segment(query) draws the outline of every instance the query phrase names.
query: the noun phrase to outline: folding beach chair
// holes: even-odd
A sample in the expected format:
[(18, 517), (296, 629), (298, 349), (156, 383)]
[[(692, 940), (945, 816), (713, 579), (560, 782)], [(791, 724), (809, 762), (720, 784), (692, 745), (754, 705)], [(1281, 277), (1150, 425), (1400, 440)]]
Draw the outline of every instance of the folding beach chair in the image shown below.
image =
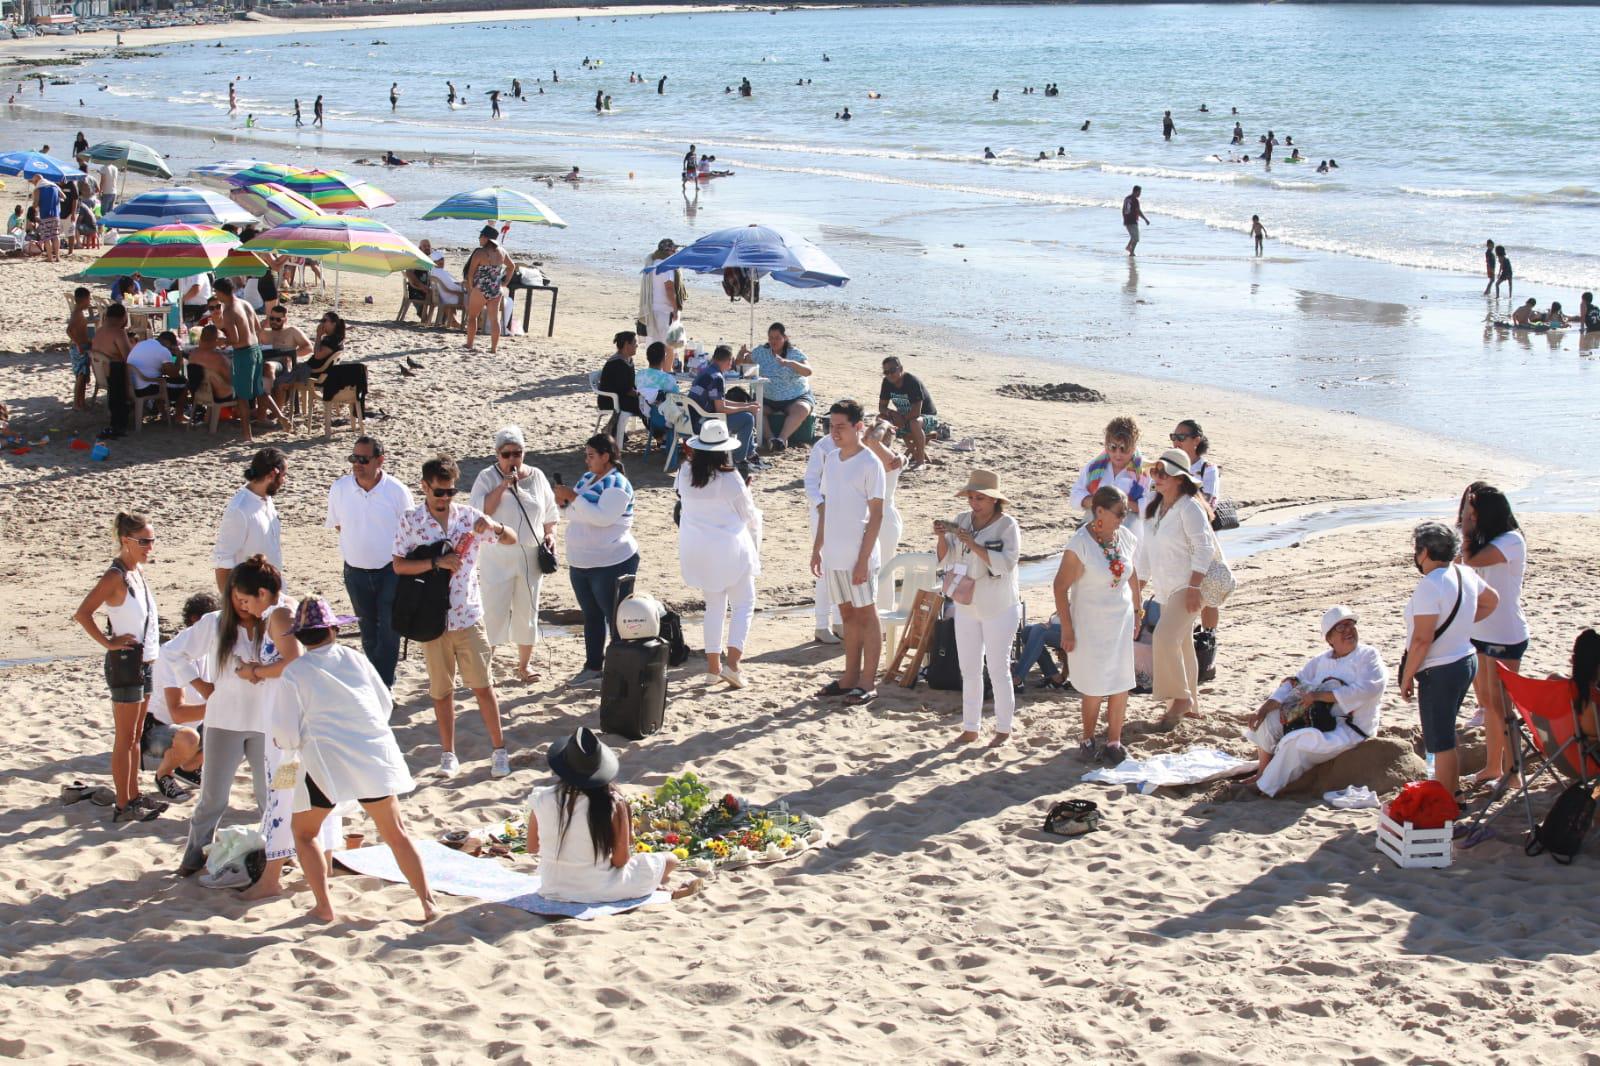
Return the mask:
[(1530, 790), (1540, 778), (1548, 774), (1557, 783), (1580, 783), (1587, 786), (1600, 781), (1600, 737), (1594, 736), (1592, 723), (1588, 732), (1574, 707), (1574, 685), (1569, 679), (1538, 679), (1515, 674), (1497, 662), (1496, 669), (1517, 715), (1507, 722), (1513, 770), (1496, 782), (1493, 791), (1457, 834), (1468, 848), (1494, 835), (1491, 824), (1520, 798), (1530, 834), (1538, 824), (1533, 814)]

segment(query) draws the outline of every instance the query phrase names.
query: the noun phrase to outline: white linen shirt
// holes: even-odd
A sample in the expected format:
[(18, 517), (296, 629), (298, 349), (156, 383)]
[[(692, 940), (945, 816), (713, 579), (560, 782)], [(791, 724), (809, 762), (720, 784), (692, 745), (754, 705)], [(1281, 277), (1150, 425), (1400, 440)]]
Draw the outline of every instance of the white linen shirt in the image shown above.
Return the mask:
[(341, 555), (345, 564), (358, 569), (379, 570), (392, 564), (393, 549), (401, 517), (416, 506), (411, 492), (397, 480), (384, 473), (370, 491), (362, 489), (353, 475), (346, 474), (330, 487), (325, 527), (338, 529)]
[(1183, 496), (1165, 513), (1149, 521), (1139, 541), (1135, 565), (1136, 572), (1148, 583), (1149, 594), (1163, 606), (1172, 594), (1190, 586), (1192, 573), (1207, 571), (1217, 551), (1204, 506), (1193, 496)]
[(804, 476), (804, 488), (812, 511), (823, 504), (821, 489), (821, 480), (824, 464), (827, 458), (838, 451), (838, 447), (830, 435), (826, 434), (812, 444)]
[[(1385, 668), (1375, 648), (1359, 643), (1351, 653), (1341, 658), (1335, 657), (1331, 648), (1309, 660), (1296, 676), (1300, 684), (1310, 689), (1327, 691), (1333, 693), (1336, 709), (1351, 720), (1355, 727), (1370, 737), (1376, 734), (1379, 724), (1379, 709), (1386, 686)], [(1288, 698), (1292, 686), (1285, 680), (1270, 697), (1281, 704)], [(1285, 715), (1291, 713), (1291, 709), (1285, 706)]]
[[(847, 460), (840, 451), (829, 456), (825, 462), (821, 482), (822, 497), (825, 504), (822, 554), (823, 570), (854, 571), (870, 517), (870, 500), (884, 500), (887, 492), (887, 477), (881, 461), (870, 449), (863, 447)], [(876, 572), (880, 564), (878, 540), (873, 538), (868, 568)]]
[[(175, 724), (165, 696), (165, 688), (180, 688), (182, 701), (193, 704), (206, 702), (192, 686), (193, 680), (212, 681), (210, 670), (211, 658), (202, 652), (197, 653), (191, 650), (197, 628), (207, 628), (214, 640), (215, 630), (211, 627), (200, 627), (196, 624), (180, 631), (163, 644), (153, 670), (153, 694), (148, 706), (149, 713), (164, 724), (171, 725)], [(192, 727), (196, 722), (184, 723)]]
[(335, 642), (306, 651), (283, 670), (277, 688), (275, 713), (271, 715), (274, 739), (280, 748), (300, 751), (303, 771), (296, 787), (295, 808), (299, 812), (311, 807), (304, 779), (310, 777), (334, 804), (399, 795), (415, 787), (389, 725), (392, 701), (388, 688), (363, 654)]
[(246, 485), (236, 492), (224, 511), (213, 556), (213, 565), (217, 568), (231, 568), (257, 554), (261, 554), (282, 572), (281, 530), (279, 518), (272, 498), (259, 496)]
[[(1021, 602), (1017, 566), (1020, 555), (1020, 527), (1011, 515), (1000, 513), (986, 526), (975, 532), (975, 541), (987, 550), (988, 562), (961, 545), (952, 533), (944, 535), (949, 549), (944, 558), (945, 564), (966, 566), (965, 576), (975, 579), (972, 603), (959, 606), (960, 611), (980, 620), (994, 618), (1015, 607)], [(971, 531), (974, 523), (972, 513), (968, 511), (956, 518), (955, 523), (961, 529)]]

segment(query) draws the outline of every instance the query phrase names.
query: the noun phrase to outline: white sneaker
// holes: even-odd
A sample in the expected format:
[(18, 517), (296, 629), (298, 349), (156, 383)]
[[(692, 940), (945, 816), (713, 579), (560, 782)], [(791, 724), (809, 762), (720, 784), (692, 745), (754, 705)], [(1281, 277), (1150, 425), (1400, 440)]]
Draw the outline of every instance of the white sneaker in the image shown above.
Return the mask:
[(495, 778), (502, 778), (508, 776), (511, 772), (508, 754), (504, 748), (496, 748), (492, 754), (491, 776)]
[(814, 632), (814, 638), (819, 643), (831, 645), (836, 645), (841, 643), (841, 639), (829, 629), (825, 628), (817, 628)]
[(454, 778), (460, 772), (460, 763), (455, 753), (447, 751), (442, 754), (439, 766), (439, 771), (443, 777)]
[(567, 684), (571, 687), (582, 686), (590, 684), (600, 680), (602, 676), (602, 672), (598, 670), (592, 670), (586, 669), (581, 671), (571, 679)]

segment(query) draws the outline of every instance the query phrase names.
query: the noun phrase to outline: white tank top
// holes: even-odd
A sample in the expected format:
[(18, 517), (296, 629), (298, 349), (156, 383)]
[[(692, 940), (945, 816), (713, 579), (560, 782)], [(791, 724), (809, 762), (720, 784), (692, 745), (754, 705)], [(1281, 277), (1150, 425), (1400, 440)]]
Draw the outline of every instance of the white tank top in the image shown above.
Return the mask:
[(132, 635), (142, 642), (145, 663), (154, 663), (158, 657), (160, 644), (158, 614), (153, 595), (142, 573), (123, 569), (119, 563), (114, 562), (112, 567), (122, 575), (126, 591), (122, 604), (114, 606), (108, 603), (104, 607), (112, 637)]

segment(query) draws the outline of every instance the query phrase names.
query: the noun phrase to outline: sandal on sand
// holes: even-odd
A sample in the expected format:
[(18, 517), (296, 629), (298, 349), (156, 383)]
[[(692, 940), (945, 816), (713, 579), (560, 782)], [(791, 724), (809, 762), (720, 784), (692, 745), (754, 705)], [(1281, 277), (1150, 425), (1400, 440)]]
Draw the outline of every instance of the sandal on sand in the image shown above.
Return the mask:
[(149, 821), (161, 815), (161, 809), (145, 806), (136, 799), (125, 806), (114, 806), (113, 817), (113, 822), (134, 821)]
[(869, 690), (858, 687), (849, 690), (844, 701), (847, 706), (859, 706), (868, 704), (877, 698), (878, 694), (876, 689)]
[(848, 695), (847, 690), (841, 687), (837, 680), (830, 682), (817, 692), (817, 696), (823, 698), (829, 698), (842, 697)]
[(464, 829), (454, 829), (445, 832), (439, 837), (439, 842), (445, 846), (457, 850), (463, 849), (469, 837), (469, 832)]
[(97, 789), (104, 786), (93, 786), (77, 779), (61, 786), (60, 793), (61, 802), (66, 806), (90, 798)]
[(704, 883), (703, 878), (695, 878), (687, 883), (672, 889), (670, 895), (673, 900), (680, 900), (698, 894)]

